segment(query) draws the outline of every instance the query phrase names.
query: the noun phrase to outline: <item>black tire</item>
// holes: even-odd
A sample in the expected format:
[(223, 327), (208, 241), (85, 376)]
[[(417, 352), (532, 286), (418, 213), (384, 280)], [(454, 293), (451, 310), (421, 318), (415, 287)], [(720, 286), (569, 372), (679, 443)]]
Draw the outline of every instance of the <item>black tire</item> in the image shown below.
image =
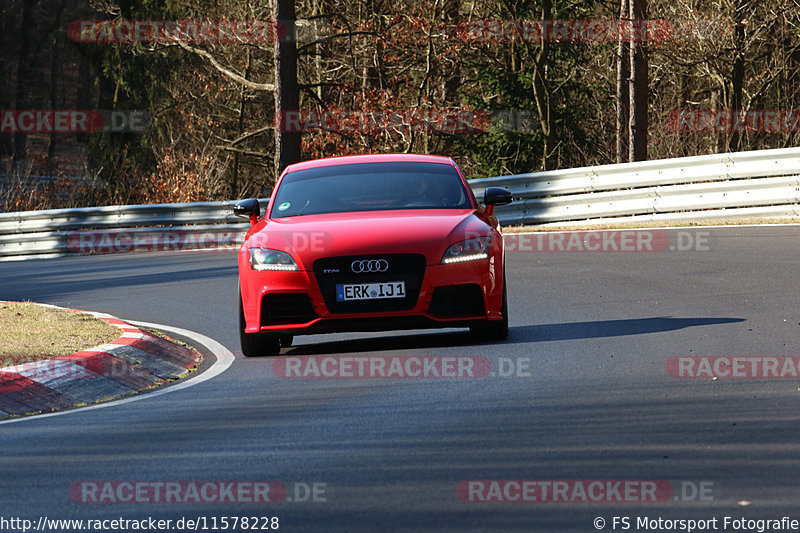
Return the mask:
[(477, 339), (481, 341), (503, 341), (508, 338), (509, 330), (508, 313), (507, 292), (504, 274), (504, 280), (502, 302), (501, 308), (502, 320), (496, 321), (488, 321), (484, 324), (470, 327), (470, 333)]
[(245, 327), (245, 323), (243, 311), (243, 307), (240, 293), (239, 304), (239, 322), (240, 344), (243, 355), (247, 357), (274, 356), (279, 354), (281, 346), (281, 341), (279, 336), (265, 333), (247, 333), (244, 331)]
[(281, 347), (283, 348), (287, 348), (292, 346), (293, 342), (293, 336), (291, 335), (281, 335), (279, 338)]

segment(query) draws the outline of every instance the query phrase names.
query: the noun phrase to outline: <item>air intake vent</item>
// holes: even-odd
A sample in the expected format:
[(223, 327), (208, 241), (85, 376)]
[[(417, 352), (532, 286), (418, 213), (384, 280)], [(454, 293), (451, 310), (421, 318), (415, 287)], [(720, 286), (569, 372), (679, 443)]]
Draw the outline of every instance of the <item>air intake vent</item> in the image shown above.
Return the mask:
[(464, 285), (442, 286), (434, 289), (429, 311), (433, 315), (445, 318), (456, 317), (462, 317), (485, 316), (485, 307), (481, 287), (476, 284), (462, 284)]
[(279, 293), (264, 295), (261, 308), (261, 326), (267, 326), (293, 324), (304, 324), (319, 317), (316, 313), (307, 294), (299, 293)]

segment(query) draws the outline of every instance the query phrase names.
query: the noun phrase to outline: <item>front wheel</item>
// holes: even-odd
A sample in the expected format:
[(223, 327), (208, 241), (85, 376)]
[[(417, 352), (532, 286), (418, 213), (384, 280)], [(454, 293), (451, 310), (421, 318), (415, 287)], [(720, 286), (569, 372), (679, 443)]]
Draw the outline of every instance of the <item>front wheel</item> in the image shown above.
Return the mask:
[(509, 333), (508, 310), (506, 284), (504, 275), (504, 280), (501, 310), (502, 319), (498, 321), (487, 321), (483, 324), (470, 327), (470, 333), (476, 338), (481, 341), (502, 341), (507, 339)]
[(280, 335), (279, 337), (280, 343), (282, 348), (287, 348), (292, 346), (294, 337), (291, 335)]
[(239, 322), (240, 344), (243, 355), (247, 357), (270, 356), (274, 356), (279, 354), (281, 346), (281, 340), (279, 336), (266, 333), (245, 333), (245, 321), (243, 311), (243, 307), (240, 293), (239, 304)]

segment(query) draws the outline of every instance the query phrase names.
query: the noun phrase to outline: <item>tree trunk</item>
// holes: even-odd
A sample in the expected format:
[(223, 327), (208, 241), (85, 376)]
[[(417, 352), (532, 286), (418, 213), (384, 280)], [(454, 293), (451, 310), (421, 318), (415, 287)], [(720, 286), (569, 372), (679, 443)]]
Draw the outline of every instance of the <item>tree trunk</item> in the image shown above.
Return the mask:
[[(246, 86), (242, 86), (240, 92), (240, 103), (237, 121), (237, 138), (240, 138), (244, 132), (244, 119), (246, 108), (247, 90)], [(238, 179), (240, 160), (240, 152), (236, 151), (234, 154), (231, 189), (232, 197), (238, 197), (239, 193), (239, 188)], [(252, 54), (248, 48), (247, 57), (247, 62), (245, 70), (245, 78), (250, 79), (252, 60)]]
[[(459, 69), (452, 69), (444, 78), (442, 89), (444, 101), (447, 105), (456, 105), (459, 101), (459, 96), (458, 91), (463, 82), (461, 77), (461, 73)], [(459, 9), (459, 0), (444, 0), (442, 11), (443, 20), (447, 27), (456, 27), (461, 20)]]
[[(364, 58), (364, 65), (362, 69), (362, 96), (366, 96), (366, 93), (384, 88), (383, 78), (384, 68), (383, 62), (384, 48), (384, 43), (382, 39), (375, 39), (372, 51), (373, 56), (371, 59), (366, 52)], [(367, 0), (364, 3), (365, 12), (369, 13), (371, 25), (378, 34), (383, 34), (387, 31), (384, 27), (383, 20), (380, 15), (383, 5), (376, 5), (375, 0)]]
[[(58, 99), (60, 91), (59, 82), (61, 78), (60, 66), (63, 62), (59, 52), (64, 47), (63, 38), (60, 34), (54, 32), (51, 41), (51, 55), (49, 88), (49, 99), (51, 109), (55, 110), (61, 107)], [(55, 160), (56, 145), (59, 135), (55, 132), (51, 132), (48, 137), (47, 146), (47, 158), (46, 162), (48, 170), (48, 174), (53, 175), (57, 172)], [(60, 26), (65, 2), (61, 0), (57, 6), (54, 24)]]
[[(12, 81), (15, 79), (12, 73), (17, 68), (18, 53), (17, 16), (11, 17), (0, 15), (0, 49), (4, 50), (0, 57), (0, 109), (9, 110), (14, 108), (13, 98), (14, 94)], [(3, 164), (14, 155), (14, 148), (13, 135), (0, 135), (0, 173), (5, 173), (10, 170)], [(16, 1), (9, 7), (9, 11), (16, 8), (20, 2)]]
[[(711, 104), (712, 116), (716, 116), (716, 112), (725, 108), (725, 93), (724, 88), (716, 88), (711, 90)], [(725, 133), (718, 131), (712, 131), (711, 138), (708, 149), (710, 153), (722, 153), (725, 149)]]
[[(322, 84), (323, 80), (322, 49), (320, 43), (316, 43), (314, 46), (314, 65), (315, 77), (314, 81), (316, 85), (314, 90), (318, 101), (317, 104), (320, 105), (323, 100), (323, 91)], [(316, 17), (322, 14), (322, 9), (318, 0), (314, 0), (312, 4), (312, 15)], [(318, 32), (314, 32), (314, 35), (317, 39), (322, 35)], [(316, 21), (323, 20), (321, 19), (313, 19)]]
[[(543, 139), (541, 161), (541, 170), (549, 169), (551, 145), (553, 136), (551, 118), (550, 87), (549, 89), (546, 75), (550, 48), (550, 42), (548, 36), (542, 34), (540, 46), (535, 58), (532, 83), (533, 95)], [(552, 0), (542, 0), (541, 20), (550, 20), (552, 16)]]
[[(624, 32), (620, 31), (618, 40), (617, 55), (616, 116), (616, 163), (628, 162), (629, 150), (629, 121), (630, 99), (629, 93), (630, 73), (630, 48), (629, 43), (625, 36)], [(623, 25), (629, 14), (629, 0), (620, 0), (620, 26)]]
[[(630, 112), (629, 157), (630, 161), (641, 161), (647, 159), (648, 102), (649, 92), (647, 51), (643, 33), (635, 31), (632, 35), (630, 46), (631, 73), (630, 94)], [(630, 0), (630, 17), (635, 28), (644, 28), (647, 15), (647, 0)]]
[(729, 151), (733, 152), (740, 151), (741, 147), (741, 136), (736, 126), (738, 112), (742, 110), (743, 104), (743, 91), (745, 71), (744, 66), (745, 30), (744, 24), (745, 16), (745, 1), (740, 1), (735, 4), (734, 13), (734, 59), (732, 75), (731, 94), (731, 100), (730, 104), (732, 131), (729, 140)]
[[(31, 67), (30, 48), (34, 33), (32, 12), (36, 3), (23, 0), (20, 31), (20, 42), (17, 73), (17, 85), (15, 99), (15, 109), (22, 110), (29, 108), (29, 94), (33, 85), (30, 71)], [(21, 166), (27, 155), (27, 134), (19, 131), (14, 134), (14, 154), (13, 159), (17, 166)]]
[(275, 111), (276, 119), (275, 142), (275, 180), (287, 165), (301, 161), (301, 132), (287, 131), (284, 120), (286, 111), (299, 111), (299, 93), (297, 77), (297, 57), (295, 15), (294, 0), (273, 0), (273, 11), (276, 21), (284, 26), (285, 34), (282, 38), (276, 38), (274, 66), (275, 74)]

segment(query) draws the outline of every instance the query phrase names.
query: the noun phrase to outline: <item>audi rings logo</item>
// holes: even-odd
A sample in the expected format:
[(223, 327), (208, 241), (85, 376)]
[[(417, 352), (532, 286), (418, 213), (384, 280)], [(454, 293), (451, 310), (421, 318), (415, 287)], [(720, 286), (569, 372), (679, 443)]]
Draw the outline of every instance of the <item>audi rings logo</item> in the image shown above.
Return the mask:
[(375, 260), (356, 260), (351, 263), (351, 268), (354, 273), (374, 273), (387, 271), (389, 266), (387, 261), (384, 259), (379, 259)]

